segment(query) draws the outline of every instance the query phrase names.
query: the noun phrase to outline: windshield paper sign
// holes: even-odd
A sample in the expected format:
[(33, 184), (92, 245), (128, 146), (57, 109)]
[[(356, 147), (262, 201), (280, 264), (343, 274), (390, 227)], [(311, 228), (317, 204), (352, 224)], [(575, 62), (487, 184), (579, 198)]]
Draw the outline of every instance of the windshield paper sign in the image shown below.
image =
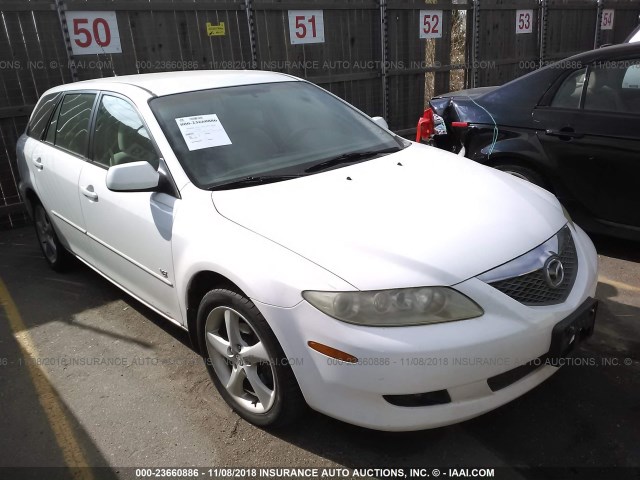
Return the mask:
[(204, 115), (176, 118), (176, 121), (189, 151), (232, 144), (232, 143), (216, 114)]

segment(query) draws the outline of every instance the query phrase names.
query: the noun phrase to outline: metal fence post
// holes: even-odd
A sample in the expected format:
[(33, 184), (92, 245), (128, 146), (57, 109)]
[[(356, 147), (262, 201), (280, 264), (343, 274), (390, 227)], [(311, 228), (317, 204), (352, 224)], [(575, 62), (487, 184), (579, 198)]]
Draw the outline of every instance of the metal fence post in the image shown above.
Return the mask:
[(472, 79), (471, 85), (473, 89), (477, 86), (478, 78), (477, 66), (478, 62), (479, 44), (479, 14), (480, 0), (473, 0), (473, 19), (472, 42), (472, 53), (471, 57), (472, 67)]
[(541, 0), (540, 21), (539, 19), (540, 31), (540, 40), (539, 63), (539, 68), (542, 68), (546, 59), (546, 42), (548, 23), (548, 0)]
[(254, 15), (253, 4), (252, 0), (245, 0), (245, 11), (246, 15), (249, 34), (250, 45), (252, 61), (251, 63), (253, 69), (258, 69), (257, 49), (255, 33), (255, 28)]
[(74, 58), (71, 44), (66, 16), (66, 7), (63, 0), (54, 0), (54, 7), (56, 11), (66, 48), (66, 54), (72, 82), (78, 81), (77, 69)]
[(593, 48), (595, 49), (599, 47), (601, 43), (601, 25), (603, 6), (603, 0), (597, 0), (597, 10), (595, 30), (594, 40), (594, 44)]
[(382, 115), (388, 122), (388, 107), (389, 97), (387, 77), (387, 58), (388, 40), (387, 15), (386, 0), (379, 0), (380, 10), (380, 27), (381, 49), (381, 71), (382, 93), (383, 97), (382, 102)]

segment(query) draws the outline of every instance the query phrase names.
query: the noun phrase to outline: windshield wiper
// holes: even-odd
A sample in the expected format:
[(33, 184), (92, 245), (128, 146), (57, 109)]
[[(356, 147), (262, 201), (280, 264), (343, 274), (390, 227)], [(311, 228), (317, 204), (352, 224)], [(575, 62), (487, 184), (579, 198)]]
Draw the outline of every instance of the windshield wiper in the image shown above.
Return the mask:
[(312, 173), (324, 170), (340, 164), (353, 163), (363, 159), (372, 158), (384, 154), (392, 153), (402, 150), (397, 147), (391, 147), (385, 149), (366, 151), (353, 152), (342, 154), (337, 156), (320, 162), (309, 167), (304, 171), (307, 173)]
[(265, 184), (301, 177), (303, 175), (297, 174), (286, 174), (281, 175), (264, 175), (248, 176), (210, 187), (209, 190), (220, 190), (236, 188), (246, 186)]

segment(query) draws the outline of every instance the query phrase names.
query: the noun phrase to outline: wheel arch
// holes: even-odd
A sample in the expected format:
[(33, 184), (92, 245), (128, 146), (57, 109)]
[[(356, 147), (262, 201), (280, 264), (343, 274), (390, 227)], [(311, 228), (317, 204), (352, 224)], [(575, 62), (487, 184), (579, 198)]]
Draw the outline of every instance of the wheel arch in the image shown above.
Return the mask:
[(201, 353), (198, 339), (197, 324), (197, 314), (200, 303), (203, 297), (210, 291), (214, 289), (227, 289), (248, 297), (246, 293), (235, 283), (231, 280), (223, 275), (212, 270), (202, 270), (195, 273), (190, 279), (186, 291), (186, 296), (185, 300), (187, 327), (193, 349)]
[(33, 218), (34, 209), (35, 203), (42, 203), (37, 194), (33, 188), (29, 186), (25, 189), (24, 196), (24, 201), (27, 212), (30, 217)]

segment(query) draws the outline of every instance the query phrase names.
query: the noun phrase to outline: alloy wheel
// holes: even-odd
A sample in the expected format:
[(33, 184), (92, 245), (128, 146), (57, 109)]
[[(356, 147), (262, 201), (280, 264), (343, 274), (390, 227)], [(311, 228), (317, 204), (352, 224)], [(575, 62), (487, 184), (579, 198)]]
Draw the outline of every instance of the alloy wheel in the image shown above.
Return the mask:
[(262, 414), (268, 412), (273, 405), (276, 397), (275, 371), (264, 343), (256, 331), (242, 314), (229, 307), (221, 306), (213, 309), (207, 316), (205, 327), (206, 346), (213, 369), (219, 380), (238, 406), (248, 412), (255, 414)]

